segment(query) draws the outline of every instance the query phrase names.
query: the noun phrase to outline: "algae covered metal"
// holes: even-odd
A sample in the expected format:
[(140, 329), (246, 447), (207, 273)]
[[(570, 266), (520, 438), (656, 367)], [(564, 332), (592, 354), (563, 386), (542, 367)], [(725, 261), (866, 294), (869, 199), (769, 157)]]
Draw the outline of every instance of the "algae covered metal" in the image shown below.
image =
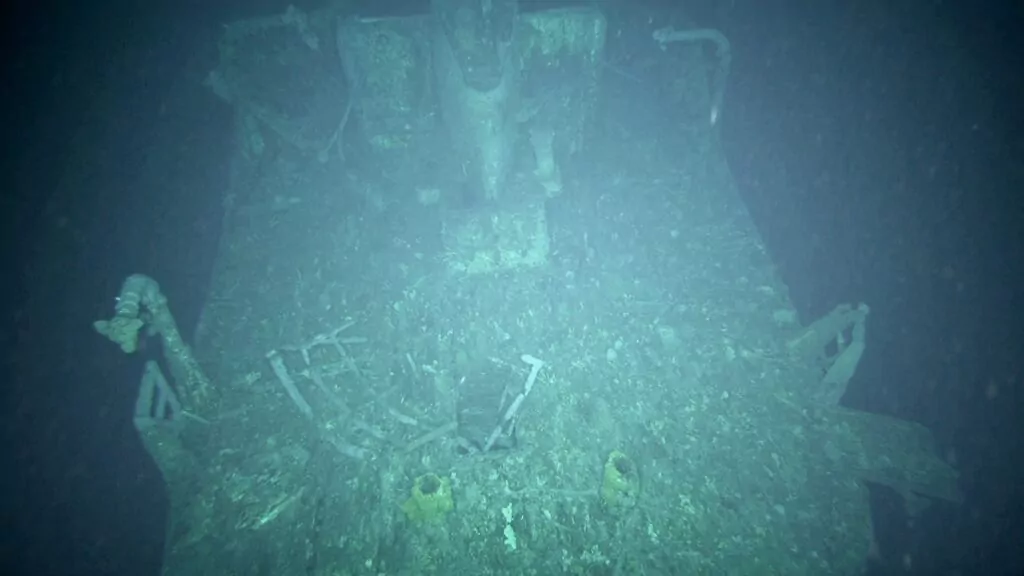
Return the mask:
[(435, 106), (431, 86), (430, 22), (422, 17), (382, 18), (367, 18), (347, 17), (342, 20), (337, 33), (338, 52), (344, 64), (347, 83), (352, 89), (356, 121), (360, 130), (360, 137), (375, 154), (387, 156), (427, 146), (425, 140), (433, 135), (438, 128), (433, 113)]
[[(195, 335), (181, 335), (157, 280), (139, 274), (126, 279), (111, 317), (95, 323), (96, 332), (132, 354), (143, 337), (162, 342), (161, 362), (146, 365), (133, 420), (166, 481), (170, 502), (164, 574), (229, 574), (860, 574), (873, 537), (865, 484), (889, 485), (912, 502), (958, 502), (957, 472), (937, 454), (930, 431), (911, 422), (845, 409), (840, 402), (864, 355), (872, 354), (868, 305), (844, 302), (816, 319), (801, 319), (738, 194), (716, 138), (722, 93), (706, 70), (722, 64), (689, 39), (725, 38), (702, 30), (667, 36), (645, 20), (616, 19), (593, 8), (524, 12), (513, 4), (445, 3), (443, 13), (376, 17), (333, 7), (229, 25), (224, 58), (208, 83), (235, 104), (240, 135), (213, 277)], [(503, 185), (489, 198), (451, 142), (479, 109), (450, 124), (436, 68), (441, 15), (455, 20), (449, 65), (478, 96), (508, 80), (501, 128), (513, 130)], [(299, 87), (293, 103), (277, 92), (286, 80)], [(490, 68), (466, 81), (464, 66)], [(479, 50), (456, 58), (457, 46)]]

